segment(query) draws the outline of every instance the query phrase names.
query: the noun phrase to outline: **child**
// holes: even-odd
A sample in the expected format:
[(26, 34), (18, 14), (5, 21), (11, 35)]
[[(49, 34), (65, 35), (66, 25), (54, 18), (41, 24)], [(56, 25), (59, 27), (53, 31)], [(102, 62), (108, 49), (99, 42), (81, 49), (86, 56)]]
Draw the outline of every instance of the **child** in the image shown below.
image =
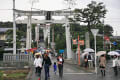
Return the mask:
[(55, 61), (53, 66), (55, 75), (56, 75), (57, 70), (57, 66)]

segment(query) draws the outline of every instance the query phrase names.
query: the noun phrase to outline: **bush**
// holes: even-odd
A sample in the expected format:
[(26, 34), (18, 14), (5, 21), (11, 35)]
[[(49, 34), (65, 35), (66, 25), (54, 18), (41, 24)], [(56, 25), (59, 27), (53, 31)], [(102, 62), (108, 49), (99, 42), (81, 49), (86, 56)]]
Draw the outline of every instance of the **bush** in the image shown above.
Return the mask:
[(4, 72), (0, 71), (0, 80), (3, 80), (3, 73)]

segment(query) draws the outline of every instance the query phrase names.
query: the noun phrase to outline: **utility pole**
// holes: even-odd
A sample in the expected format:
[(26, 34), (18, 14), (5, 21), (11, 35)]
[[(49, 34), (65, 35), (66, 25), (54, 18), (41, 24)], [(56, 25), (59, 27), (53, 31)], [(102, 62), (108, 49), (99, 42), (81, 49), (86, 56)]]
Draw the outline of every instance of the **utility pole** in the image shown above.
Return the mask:
[(80, 47), (79, 38), (79, 34), (78, 36), (78, 64), (80, 67)]
[(104, 35), (104, 19), (103, 21), (103, 52), (105, 48), (105, 46)]
[(15, 16), (15, 10), (14, 12), (15, 8), (15, 0), (13, 0), (13, 53), (15, 56), (16, 52), (16, 29)]

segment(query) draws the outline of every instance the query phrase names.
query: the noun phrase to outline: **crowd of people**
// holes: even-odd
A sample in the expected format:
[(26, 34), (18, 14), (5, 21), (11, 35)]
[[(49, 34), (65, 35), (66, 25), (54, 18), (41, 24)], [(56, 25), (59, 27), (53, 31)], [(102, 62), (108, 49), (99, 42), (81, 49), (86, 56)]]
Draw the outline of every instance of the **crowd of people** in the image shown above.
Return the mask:
[[(118, 69), (119, 63), (118, 56), (117, 55), (113, 55), (112, 57), (111, 55), (112, 62), (112, 66), (114, 73), (115, 76), (119, 75), (118, 74)], [(101, 55), (99, 61), (99, 66), (101, 71), (101, 75), (104, 76), (105, 76), (106, 62), (106, 55)]]
[[(54, 74), (56, 75), (58, 69), (58, 71), (60, 80), (62, 80), (63, 74), (63, 65), (64, 63), (63, 54), (59, 54), (58, 56), (54, 56), (56, 59), (56, 61), (51, 61), (51, 54), (50, 52), (46, 52), (43, 54), (36, 55), (34, 54), (35, 59), (34, 57), (35, 72), (39, 77), (39, 78), (38, 80), (42, 79), (41, 78), (41, 72), (43, 69), (44, 67), (45, 79), (46, 80), (48, 80), (50, 77), (50, 72), (49, 74), (50, 69), (49, 69), (52, 64), (53, 66)], [(90, 68), (90, 69), (95, 67), (94, 60), (94, 56), (93, 58), (92, 54), (87, 54), (85, 55), (84, 56), (84, 67), (86, 68)], [(104, 54), (100, 56), (99, 57), (99, 65), (100, 71), (102, 76), (105, 76), (106, 74), (106, 55)], [(112, 67), (114, 71), (115, 75), (118, 75), (118, 57), (117, 55), (113, 55), (112, 58)]]
[[(100, 55), (98, 59), (98, 65), (102, 76), (105, 76), (106, 74), (106, 54), (102, 54), (104, 55)], [(85, 55), (84, 56), (84, 67), (87, 68), (94, 68), (95, 67), (94, 62), (93, 56), (91, 54), (87, 54)], [(112, 66), (115, 76), (119, 75), (118, 74), (118, 69), (119, 63), (118, 56), (117, 55), (113, 55), (111, 56), (110, 56), (112, 60)]]
[[(38, 77), (39, 75), (39, 79), (37, 80), (41, 80), (41, 72), (44, 67), (45, 79), (46, 80), (48, 80), (50, 77), (50, 71), (49, 73), (50, 70), (49, 69), (52, 64), (51, 57), (52, 56), (48, 56), (52, 54), (49, 52), (45, 52), (44, 54), (40, 54), (36, 55), (34, 53), (35, 60), (34, 58), (35, 72)], [(63, 72), (63, 66), (64, 60), (62, 54), (61, 54), (57, 56), (56, 61), (54, 61), (53, 65), (53, 69), (56, 76), (57, 69), (58, 67), (59, 72), (59, 76), (61, 80), (62, 80)]]

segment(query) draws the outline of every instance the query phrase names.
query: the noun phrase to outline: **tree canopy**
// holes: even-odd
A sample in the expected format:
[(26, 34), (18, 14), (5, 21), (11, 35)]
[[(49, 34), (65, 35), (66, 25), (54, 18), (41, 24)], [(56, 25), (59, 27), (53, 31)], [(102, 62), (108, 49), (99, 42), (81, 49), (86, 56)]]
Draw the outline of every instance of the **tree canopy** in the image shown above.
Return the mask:
[(75, 13), (76, 13), (74, 17), (75, 22), (76, 21), (78, 21), (82, 22), (87, 23), (88, 29), (90, 32), (91, 26), (97, 27), (95, 26), (103, 22), (100, 21), (102, 20), (100, 19), (105, 18), (105, 15), (107, 11), (103, 3), (102, 2), (98, 3), (94, 1), (90, 1), (92, 2), (86, 6), (88, 7), (81, 9), (75, 9)]

